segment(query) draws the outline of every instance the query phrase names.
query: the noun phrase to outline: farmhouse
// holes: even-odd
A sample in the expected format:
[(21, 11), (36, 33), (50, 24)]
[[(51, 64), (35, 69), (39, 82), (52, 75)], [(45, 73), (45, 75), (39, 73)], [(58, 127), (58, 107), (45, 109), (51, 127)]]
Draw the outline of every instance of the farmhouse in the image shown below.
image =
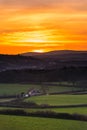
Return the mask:
[(31, 89), (33, 90), (28, 91), (29, 96), (33, 96), (40, 95), (42, 93), (40, 91), (36, 89)]
[(40, 90), (36, 89), (31, 89), (29, 90), (28, 90), (26, 94), (25, 93), (24, 97), (28, 97), (33, 96), (41, 95), (41, 94)]

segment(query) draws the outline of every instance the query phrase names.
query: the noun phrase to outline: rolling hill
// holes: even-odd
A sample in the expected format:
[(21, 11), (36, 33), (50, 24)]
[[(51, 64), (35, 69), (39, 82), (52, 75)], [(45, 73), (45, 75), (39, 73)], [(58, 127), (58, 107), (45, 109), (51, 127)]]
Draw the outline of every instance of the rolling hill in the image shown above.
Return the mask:
[(42, 53), (30, 52), (24, 53), (20, 55), (25, 56), (33, 56), (37, 58), (41, 58), (46, 59), (55, 60), (59, 59), (57, 60), (64, 60), (62, 61), (69, 60), (87, 60), (87, 51), (80, 51), (66, 50), (61, 50), (59, 51), (54, 51)]
[(32, 82), (51, 81), (68, 80), (68, 81), (72, 79), (75, 80), (86, 80), (87, 78), (87, 52), (79, 51), (70, 51), (65, 50), (61, 51), (56, 51), (44, 53), (28, 53), (17, 55), (0, 55), (0, 82)]
[(44, 53), (32, 53), (34, 52), (30, 53), (31, 52), (18, 55), (0, 55), (0, 72), (3, 71), (15, 69), (17, 70), (24, 69), (49, 69), (60, 68), (66, 66), (87, 66), (87, 52), (79, 51), (70, 51), (64, 50), (62, 51), (55, 51)]

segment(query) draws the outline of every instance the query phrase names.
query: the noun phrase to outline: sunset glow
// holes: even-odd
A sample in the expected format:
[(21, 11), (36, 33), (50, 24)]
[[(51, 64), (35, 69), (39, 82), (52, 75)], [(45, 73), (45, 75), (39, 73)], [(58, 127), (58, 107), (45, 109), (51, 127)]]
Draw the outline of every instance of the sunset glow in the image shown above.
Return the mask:
[(33, 50), (33, 52), (42, 53), (46, 52), (43, 50)]
[(74, 1), (66, 0), (43, 0), (45, 1), (37, 0), (31, 0), (33, 1), (25, 0), (0, 0), (0, 54), (18, 54), (24, 52), (41, 52), (39, 53), (55, 50), (61, 50), (65, 49), (76, 50), (87, 50), (87, 0), (72, 0)]

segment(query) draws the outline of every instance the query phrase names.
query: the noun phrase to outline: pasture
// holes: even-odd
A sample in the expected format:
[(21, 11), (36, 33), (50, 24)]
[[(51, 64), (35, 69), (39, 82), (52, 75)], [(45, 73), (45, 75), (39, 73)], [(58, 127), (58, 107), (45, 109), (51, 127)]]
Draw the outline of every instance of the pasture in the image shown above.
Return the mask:
[(18, 94), (22, 92), (27, 92), (30, 88), (37, 87), (37, 85), (29, 85), (25, 84), (27, 85), (21, 84), (0, 84), (0, 95), (11, 95)]
[[(37, 109), (32, 108), (34, 109), (22, 109), (25, 110), (26, 112), (30, 112), (41, 111), (52, 111), (60, 113), (63, 113), (76, 114), (74, 113), (79, 114), (87, 115), (87, 107), (74, 107), (76, 108), (70, 107), (72, 108), (51, 108)], [(6, 108), (5, 108), (3, 109), (8, 109)], [(10, 109), (12, 109), (11, 107)]]
[(43, 86), (45, 88), (47, 93), (63, 92), (70, 91), (80, 90), (82, 89), (77, 87), (79, 86), (75, 87), (77, 86), (73, 87), (71, 86), (73, 85), (69, 86), (71, 85), (67, 86), (66, 85), (64, 86), (65, 85), (55, 84), (56, 85), (52, 84), (48, 85), (38, 84), (0, 84), (0, 95), (11, 95), (18, 94), (22, 92), (26, 92), (30, 89), (40, 89), (38, 90), (43, 91)]
[[(36, 103), (40, 105), (42, 104), (46, 105), (47, 104), (52, 105), (56, 106), (55, 105), (59, 106), (74, 105), (87, 104), (87, 95), (47, 95), (43, 96), (38, 96), (32, 97), (25, 99), (26, 102), (31, 101)], [(48, 110), (53, 111), (60, 113), (68, 113), (73, 114), (75, 113), (87, 115), (87, 107), (83, 107), (77, 106), (78, 107), (73, 107), (67, 108), (69, 107), (63, 108), (50, 108), (46, 109), (48, 108), (40, 109), (32, 109), (31, 111), (38, 111), (36, 110), (44, 111)], [(27, 110), (28, 111), (30, 111), (30, 110), (31, 109)]]
[(65, 113), (76, 114), (74, 113), (80, 114), (87, 115), (87, 107), (73, 107), (75, 108), (72, 107), (70, 108), (53, 108), (48, 110), (53, 111), (61, 113)]
[(87, 128), (87, 123), (85, 122), (77, 121), (57, 119), (42, 118), (30, 117), (14, 116), (4, 115), (0, 115), (0, 130), (19, 130), (17, 129), (26, 130), (64, 130), (62, 129), (67, 130), (83, 130), (81, 129), (86, 130)]
[(42, 111), (52, 111), (60, 113), (63, 113), (76, 114), (74, 113), (79, 114), (87, 115), (87, 107), (76, 107), (72, 108), (74, 107), (68, 108), (43, 108), (45, 109), (41, 108), (43, 109), (39, 108), (35, 109), (37, 108), (19, 108), (5, 107), (0, 107), (0, 110), (9, 110), (7, 109), (12, 110), (23, 110), (27, 112), (31, 112)]
[[(42, 91), (42, 87), (47, 87), (46, 90), (47, 91), (48, 95), (38, 96), (33, 96), (22, 100), (25, 102), (34, 102), (38, 104), (39, 105), (46, 105), (59, 106), (74, 105), (87, 104), (87, 94), (75, 95), (64, 94), (56, 95), (49, 95), (49, 94), (50, 93), (61, 92), (70, 91), (79, 90), (79, 88), (70, 87), (68, 86), (54, 85), (48, 85), (44, 86), (40, 84), (39, 85), (35, 84), (0, 84), (0, 96), (3, 95), (10, 95), (19, 94), (23, 92), (25, 92), (25, 94), (28, 90), (33, 88), (38, 89)], [(19, 130), (17, 129), (26, 130), (61, 130), (65, 129), (63, 130), (86, 130), (87, 128), (87, 124), (86, 122), (70, 120), (56, 119), (36, 117), (28, 117), (20, 116), (4, 115), (0, 115), (0, 130)], [(0, 110), (8, 110), (6, 109), (17, 110), (15, 109), (23, 110), (27, 112), (45, 111), (52, 111), (60, 113), (68, 113), (72, 114), (74, 113), (87, 115), (87, 107), (83, 107), (59, 108), (38, 108), (22, 108), (0, 107)], [(0, 99), (0, 102), (12, 101), (12, 98), (8, 99), (10, 98), (7, 99), (3, 98), (5, 99)]]
[(87, 104), (87, 94), (83, 95), (51, 95), (37, 96), (32, 97), (25, 99), (26, 102), (30, 101), (34, 102), (38, 104), (42, 104), (57, 105), (73, 105), (78, 104), (76, 105), (81, 104)]

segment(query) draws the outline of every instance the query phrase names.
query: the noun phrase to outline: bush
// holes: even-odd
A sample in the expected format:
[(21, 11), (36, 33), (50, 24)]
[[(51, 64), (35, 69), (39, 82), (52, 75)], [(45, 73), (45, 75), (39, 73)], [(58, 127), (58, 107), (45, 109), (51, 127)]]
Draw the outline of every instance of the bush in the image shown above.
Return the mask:
[(87, 116), (86, 115), (74, 114), (62, 113), (58, 113), (51, 111), (41, 111), (31, 112), (27, 112), (23, 110), (19, 109), (21, 110), (18, 109), (14, 110), (8, 109), (6, 110), (0, 110), (0, 114), (12, 115), (23, 116), (39, 117), (56, 118), (61, 119), (78, 120), (83, 121), (87, 121)]

